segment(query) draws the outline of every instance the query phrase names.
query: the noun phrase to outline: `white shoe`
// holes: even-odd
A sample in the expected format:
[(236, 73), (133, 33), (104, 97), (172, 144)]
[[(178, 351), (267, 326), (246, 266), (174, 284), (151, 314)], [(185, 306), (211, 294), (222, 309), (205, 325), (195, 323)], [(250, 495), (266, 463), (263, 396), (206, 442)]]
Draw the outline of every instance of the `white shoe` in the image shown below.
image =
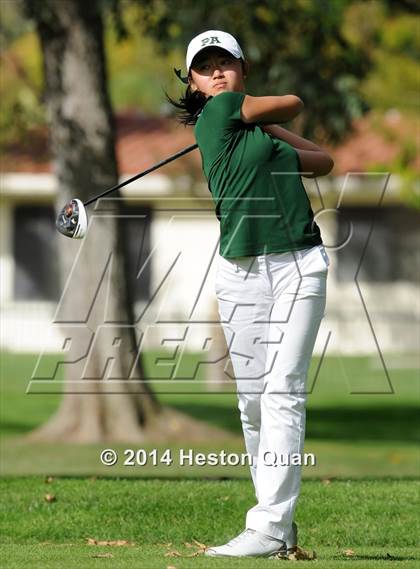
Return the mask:
[(252, 529), (248, 528), (224, 545), (215, 547), (208, 548), (204, 551), (206, 556), (219, 557), (217, 556), (236, 557), (254, 556), (263, 557), (277, 557), (286, 556), (287, 550), (285, 542), (271, 537)]

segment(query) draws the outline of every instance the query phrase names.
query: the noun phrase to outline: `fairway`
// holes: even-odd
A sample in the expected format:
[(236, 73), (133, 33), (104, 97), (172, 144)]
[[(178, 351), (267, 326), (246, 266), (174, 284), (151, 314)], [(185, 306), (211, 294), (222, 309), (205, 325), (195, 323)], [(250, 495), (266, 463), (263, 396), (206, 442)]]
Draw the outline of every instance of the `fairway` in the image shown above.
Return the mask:
[[(387, 369), (390, 382), (374, 357), (330, 357), (325, 359), (317, 377), (318, 357), (313, 357), (308, 376), (308, 383), (311, 389), (308, 399), (305, 452), (316, 454), (317, 465), (303, 468), (303, 478), (323, 478), (340, 477), (363, 478), (370, 477), (417, 478), (419, 474), (419, 377), (414, 369), (392, 366)], [(105, 445), (45, 444), (24, 441), (24, 435), (47, 420), (54, 412), (60, 401), (62, 386), (62, 368), (54, 385), (55, 394), (25, 393), (38, 356), (3, 353), (1, 359), (1, 474), (6, 475), (18, 475), (137, 476), (174, 478), (215, 477), (249, 478), (249, 469), (245, 466), (201, 466), (181, 467), (175, 462), (169, 467), (163, 464), (127, 467), (120, 464), (110, 467), (101, 466), (99, 455)], [(236, 397), (233, 387), (223, 393), (207, 392), (202, 369), (195, 382), (189, 382), (188, 389), (168, 380), (165, 384), (151, 382), (161, 402), (198, 419), (223, 429), (226, 433), (226, 440), (211, 440), (194, 447), (196, 451), (205, 453), (221, 451), (240, 453), (245, 452)], [(162, 356), (162, 352), (150, 352), (144, 355), (146, 374), (156, 376), (156, 361)], [(167, 446), (147, 441), (142, 445), (148, 452), (156, 448), (162, 453)], [(184, 366), (192, 367), (198, 356), (191, 353), (184, 361)], [(120, 452), (133, 445), (111, 445)], [(362, 388), (369, 393), (351, 393)], [(179, 367), (179, 375), (183, 374), (183, 366)], [(191, 444), (180, 445), (188, 450)], [(178, 452), (178, 447), (173, 447), (174, 454)]]
[[(155, 568), (225, 567), (258, 568), (284, 562), (275, 560), (237, 559), (208, 559), (199, 554), (191, 559), (187, 556), (199, 551), (199, 547), (188, 547), (194, 540), (207, 545), (219, 543), (242, 530), (243, 514), (255, 501), (248, 481), (233, 480), (219, 481), (181, 480), (177, 481), (120, 479), (53, 479), (48, 485), (41, 476), (20, 478), (2, 478), (1, 493), (4, 499), (2, 509), (1, 532), (3, 537), (2, 556), (8, 569), (23, 569), (27, 567), (111, 567), (126, 568), (130, 567)], [(401, 567), (418, 567), (420, 556), (416, 547), (416, 521), (418, 506), (418, 485), (412, 481), (392, 480), (358, 481), (344, 480), (327, 483), (320, 481), (307, 481), (303, 483), (296, 519), (301, 528), (300, 537), (302, 546), (317, 551), (316, 567), (387, 567), (391, 559)], [(134, 545), (119, 546), (87, 546), (87, 538), (98, 540), (124, 540)], [(48, 502), (43, 498), (47, 493), (55, 496), (55, 501)], [(112, 554), (109, 558), (96, 558), (98, 554)]]
[[(243, 529), (245, 513), (255, 500), (247, 466), (186, 466), (164, 464), (139, 466), (102, 466), (99, 459), (100, 450), (110, 446), (120, 453), (130, 445), (33, 444), (25, 440), (24, 434), (48, 419), (59, 403), (61, 385), (54, 395), (24, 394), (37, 357), (2, 353), (1, 392), (2, 437), (1, 452), (1, 556), (6, 569), (78, 567), (153, 568), (231, 567), (256, 568), (282, 562), (278, 560), (205, 558), (194, 540), (205, 545), (222, 544)], [(304, 467), (302, 489), (296, 514), (301, 546), (317, 553), (316, 568), (350, 567), (354, 568), (397, 567), (419, 567), (420, 555), (417, 548), (418, 506), (418, 379), (413, 369), (395, 368), (389, 370), (394, 393), (356, 396), (349, 393), (348, 377), (376, 386), (383, 380), (382, 371), (367, 358), (327, 358), (309, 398), (305, 452), (314, 452), (317, 465)], [(186, 394), (155, 387), (162, 402), (225, 430), (227, 439), (192, 445), (188, 443), (170, 447), (174, 458), (181, 448), (202, 452), (244, 452), (235, 393), (207, 393), (203, 381), (197, 381)], [(88, 538), (99, 541), (125, 541), (130, 543), (120, 546), (87, 544)], [(151, 371), (158, 354), (150, 353), (145, 356), (146, 371)], [(163, 452), (165, 445), (148, 442), (141, 448)], [(313, 358), (309, 378), (319, 362)], [(193, 364), (195, 356), (191, 354), (188, 366)], [(52, 502), (45, 499), (47, 494), (53, 495)]]

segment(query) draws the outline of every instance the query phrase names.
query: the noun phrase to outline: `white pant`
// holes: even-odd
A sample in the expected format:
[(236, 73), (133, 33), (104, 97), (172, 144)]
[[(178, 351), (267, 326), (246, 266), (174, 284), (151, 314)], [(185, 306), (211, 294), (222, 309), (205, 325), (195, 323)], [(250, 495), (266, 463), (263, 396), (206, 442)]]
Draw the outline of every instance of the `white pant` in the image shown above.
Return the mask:
[(301, 469), (299, 465), (273, 466), (275, 457), (281, 462), (294, 453), (303, 453), (305, 430), (306, 380), (311, 357), (321, 320), (324, 316), (329, 258), (322, 244), (311, 248), (293, 252), (226, 259), (219, 255), (215, 288), (218, 301), (220, 318), (228, 345), (236, 380), (239, 407), (246, 449), (254, 461), (251, 472), (258, 504), (247, 512), (246, 527), (285, 541), (289, 535), (300, 487)]

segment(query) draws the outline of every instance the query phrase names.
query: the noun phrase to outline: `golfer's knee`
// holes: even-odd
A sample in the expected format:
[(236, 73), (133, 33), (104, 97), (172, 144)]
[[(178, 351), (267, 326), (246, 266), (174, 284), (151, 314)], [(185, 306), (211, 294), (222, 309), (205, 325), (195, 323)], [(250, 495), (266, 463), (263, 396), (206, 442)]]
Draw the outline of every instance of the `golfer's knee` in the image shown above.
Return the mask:
[(255, 394), (249, 395), (249, 394), (245, 396), (243, 395), (239, 397), (239, 401), (238, 406), (242, 423), (248, 424), (254, 427), (259, 428), (261, 421), (261, 415), (260, 394)]
[(261, 397), (260, 407), (264, 413), (271, 413), (284, 415), (295, 415), (300, 416), (305, 409), (307, 397), (305, 393), (297, 392), (284, 392), (286, 393), (265, 392)]

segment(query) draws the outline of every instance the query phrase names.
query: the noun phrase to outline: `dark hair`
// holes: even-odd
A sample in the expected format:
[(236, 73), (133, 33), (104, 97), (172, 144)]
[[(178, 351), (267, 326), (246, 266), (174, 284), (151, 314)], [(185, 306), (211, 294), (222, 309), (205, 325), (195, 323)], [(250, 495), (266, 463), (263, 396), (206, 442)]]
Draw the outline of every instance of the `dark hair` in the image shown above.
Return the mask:
[(188, 84), (184, 95), (180, 97), (179, 101), (175, 101), (165, 92), (166, 97), (169, 102), (178, 109), (177, 115), (177, 119), (181, 124), (188, 125), (195, 125), (199, 115), (206, 103), (211, 97), (206, 97), (200, 90), (192, 90), (191, 86)]

